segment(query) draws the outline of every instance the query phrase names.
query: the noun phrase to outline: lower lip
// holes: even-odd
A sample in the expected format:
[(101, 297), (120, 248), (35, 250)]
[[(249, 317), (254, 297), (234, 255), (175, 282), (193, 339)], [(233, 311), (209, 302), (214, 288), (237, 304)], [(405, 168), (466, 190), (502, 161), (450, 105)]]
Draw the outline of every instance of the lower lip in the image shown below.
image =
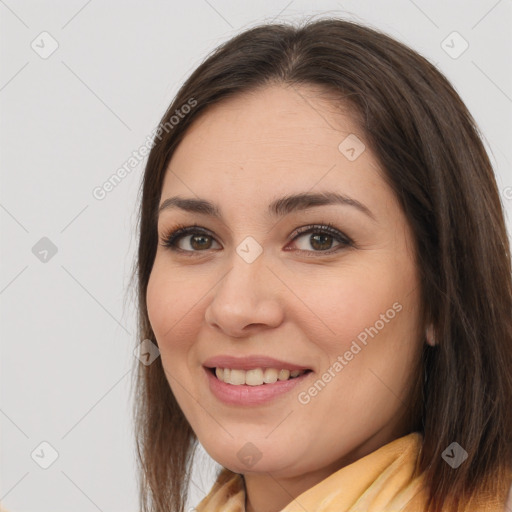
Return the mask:
[(308, 372), (297, 377), (284, 381), (278, 381), (274, 383), (255, 386), (243, 385), (236, 385), (228, 384), (218, 379), (210, 370), (205, 368), (209, 384), (209, 388), (216, 398), (227, 404), (234, 405), (258, 405), (266, 403), (277, 397), (290, 391), (296, 386), (305, 380), (312, 372)]

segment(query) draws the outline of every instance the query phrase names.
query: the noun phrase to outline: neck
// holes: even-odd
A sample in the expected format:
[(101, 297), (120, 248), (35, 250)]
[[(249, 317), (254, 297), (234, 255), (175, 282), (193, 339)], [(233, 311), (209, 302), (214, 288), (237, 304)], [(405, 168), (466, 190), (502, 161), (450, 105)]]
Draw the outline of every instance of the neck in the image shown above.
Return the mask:
[(391, 441), (406, 434), (402, 432), (385, 433), (381, 431), (358, 446), (348, 454), (330, 464), (315, 470), (295, 476), (287, 476), (283, 473), (248, 473), (244, 474), (245, 494), (246, 498), (245, 507), (245, 512), (279, 512), (300, 495), (335, 472), (369, 454)]
[(331, 474), (330, 471), (323, 468), (322, 473), (318, 472), (313, 472), (293, 478), (276, 478), (270, 473), (244, 475), (244, 480), (246, 492), (245, 512), (278, 512), (297, 497), (308, 489), (312, 487)]

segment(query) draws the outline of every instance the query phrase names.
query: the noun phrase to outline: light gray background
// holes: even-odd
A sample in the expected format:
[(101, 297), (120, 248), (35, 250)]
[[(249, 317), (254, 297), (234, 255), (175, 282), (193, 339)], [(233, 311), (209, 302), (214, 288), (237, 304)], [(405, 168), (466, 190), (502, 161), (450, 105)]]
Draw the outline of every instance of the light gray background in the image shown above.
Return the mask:
[[(292, 21), (305, 16), (328, 14), (361, 21), (386, 31), (430, 59), (450, 79), (476, 119), (487, 141), (508, 216), (512, 208), (512, 111), (511, 46), (512, 0), (451, 1), (397, 0), (383, 2), (354, 0), (328, 1), (274, 0), (270, 1), (200, 0), (165, 2), (79, 0), (53, 1), (0, 0), (1, 67), (0, 72), (1, 263), (0, 286), (1, 311), (0, 502), (12, 512), (137, 511), (137, 493), (131, 411), (130, 381), (135, 340), (135, 305), (128, 281), (136, 248), (135, 217), (138, 190), (145, 160), (101, 201), (91, 191), (105, 182), (146, 140), (185, 78), (215, 46), (244, 29), (274, 19)], [(213, 466), (203, 452), (200, 460), (210, 468), (195, 475), (189, 506), (196, 504), (211, 487)], [(470, 46), (458, 59), (448, 55), (440, 44), (456, 30)], [(42, 237), (50, 238), (58, 252), (43, 263), (31, 250)], [(44, 470), (30, 457), (35, 448), (41, 460), (52, 452), (38, 446), (45, 440), (58, 452), (58, 459)], [(44, 30), (60, 45), (46, 60), (33, 50), (30, 43), (49, 49), (50, 39), (40, 40)], [(448, 44), (460, 50), (461, 39)]]

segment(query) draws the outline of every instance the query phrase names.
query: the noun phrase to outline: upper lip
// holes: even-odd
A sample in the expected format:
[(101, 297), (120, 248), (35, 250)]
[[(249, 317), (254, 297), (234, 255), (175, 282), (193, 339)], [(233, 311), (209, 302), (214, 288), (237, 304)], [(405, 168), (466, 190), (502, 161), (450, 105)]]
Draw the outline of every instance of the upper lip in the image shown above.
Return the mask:
[(203, 365), (208, 368), (224, 368), (246, 370), (258, 368), (269, 368), (295, 370), (306, 370), (311, 369), (306, 366), (292, 363), (261, 355), (255, 355), (242, 357), (238, 357), (227, 355), (220, 355), (218, 356), (212, 357), (204, 361)]

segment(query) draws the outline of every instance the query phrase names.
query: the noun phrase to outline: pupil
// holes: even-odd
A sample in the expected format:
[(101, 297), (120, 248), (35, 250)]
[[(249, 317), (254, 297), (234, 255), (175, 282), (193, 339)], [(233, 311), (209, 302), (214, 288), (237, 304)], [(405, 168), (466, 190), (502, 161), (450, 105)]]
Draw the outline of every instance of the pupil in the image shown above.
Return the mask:
[[(325, 234), (319, 234), (315, 235), (312, 235), (311, 240), (311, 245), (315, 248), (321, 250), (329, 249), (332, 244), (330, 239), (333, 238), (329, 235)], [(320, 242), (317, 246), (317, 243), (320, 239)], [(327, 242), (325, 241), (327, 238)], [(322, 242), (321, 240), (323, 240), (323, 244)]]
[[(191, 244), (194, 249), (201, 249), (208, 248), (211, 244), (211, 239), (209, 244), (208, 241), (209, 237), (205, 235), (196, 235), (191, 238)], [(195, 243), (199, 240), (199, 244)], [(206, 239), (206, 245), (204, 242)]]

